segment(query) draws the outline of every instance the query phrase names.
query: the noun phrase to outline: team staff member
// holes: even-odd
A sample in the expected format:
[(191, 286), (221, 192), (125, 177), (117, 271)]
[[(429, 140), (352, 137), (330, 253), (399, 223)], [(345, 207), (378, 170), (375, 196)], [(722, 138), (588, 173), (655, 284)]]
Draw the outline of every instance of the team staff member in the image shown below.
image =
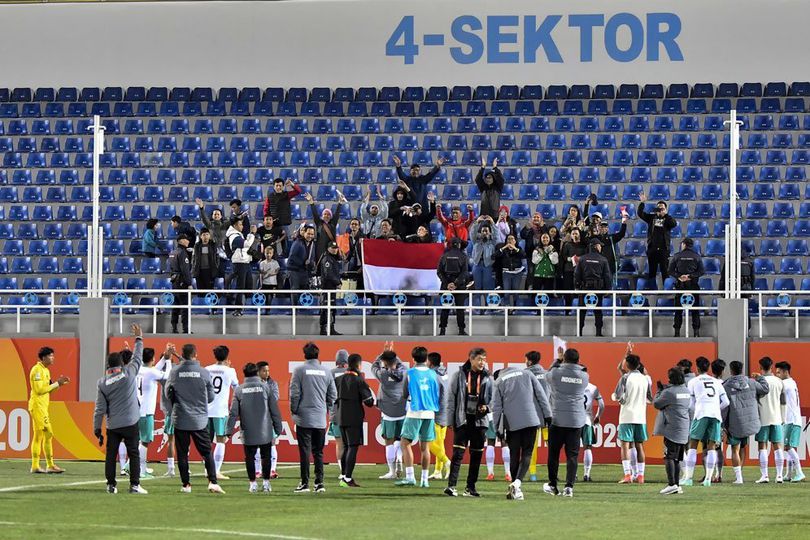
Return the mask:
[(759, 374), (754, 378), (743, 375), (743, 363), (739, 361), (732, 361), (729, 365), (731, 376), (722, 383), (729, 400), (729, 406), (722, 411), (723, 419), (723, 427), (726, 433), (727, 442), (732, 448), (732, 464), (735, 475), (735, 484), (743, 484), (742, 468), (743, 456), (740, 451), (746, 447), (750, 436), (757, 434), (761, 427), (758, 408), (758, 400), (769, 393), (769, 387), (765, 378)]
[[(684, 238), (681, 244), (681, 251), (675, 255), (669, 263), (668, 274), (676, 279), (675, 289), (679, 291), (695, 291), (700, 290), (699, 279), (705, 273), (702, 258), (694, 249), (694, 241), (690, 238)], [(699, 310), (694, 310), (689, 313), (692, 318), (692, 325), (694, 336), (699, 338), (699, 330), (701, 325)], [(679, 338), (683, 317), (683, 311), (676, 308), (674, 318), (674, 336)], [(675, 307), (681, 306), (680, 296), (684, 293), (679, 292), (675, 300)], [(699, 296), (694, 293), (694, 306), (699, 305)]]
[(496, 429), (505, 439), (509, 447), (511, 458), (511, 476), (513, 480), (507, 492), (507, 499), (523, 500), (521, 485), (528, 468), (538, 429), (542, 425), (551, 423), (551, 407), (545, 391), (537, 378), (530, 371), (511, 367), (499, 371), (494, 387), (492, 404), (493, 420)]
[(669, 384), (664, 387), (659, 380), (657, 384), (658, 392), (653, 401), (654, 407), (659, 410), (654, 427), (654, 434), (664, 436), (664, 458), (668, 484), (659, 493), (665, 495), (679, 493), (684, 493), (679, 485), (680, 471), (680, 464), (684, 458), (685, 446), (689, 439), (691, 394), (684, 383), (683, 371), (677, 367), (669, 368), (668, 375)]
[(646, 195), (642, 192), (639, 197), (640, 202), (637, 211), (638, 217), (648, 224), (647, 237), (647, 254), (649, 266), (648, 278), (654, 282), (659, 269), (662, 277), (662, 285), (668, 275), (669, 257), (671, 246), (671, 231), (677, 226), (677, 222), (668, 212), (668, 207), (666, 201), (657, 201), (654, 214), (647, 213), (645, 209)]
[(476, 488), (485, 441), (485, 433), (488, 423), (487, 416), (490, 411), (490, 404), (492, 397), (492, 385), (489, 373), (486, 369), (486, 351), (482, 348), (473, 348), (470, 352), (467, 361), (451, 380), (447, 402), (446, 419), (453, 428), (454, 433), (452, 458), (447, 488), (443, 492), (450, 496), (457, 496), (456, 487), (465, 450), (469, 445), (470, 459), (465, 491), (463, 495), (469, 497), (481, 497)]
[(226, 493), (217, 483), (216, 467), (211, 451), (211, 439), (208, 430), (208, 404), (214, 401), (216, 395), (212, 384), (210, 372), (198, 363), (196, 345), (187, 344), (182, 347), (182, 362), (172, 370), (165, 388), (165, 396), (171, 403), (172, 424), (175, 432), (176, 457), (182, 483), (181, 493), (191, 493), (191, 487), (189, 471), (189, 449), (192, 441), (204, 462), (209, 483), (208, 488), (209, 492), (222, 494)]
[(257, 493), (255, 458), (257, 450), (260, 452), (262, 465), (263, 492), (270, 492), (271, 460), (271, 448), (273, 444), (273, 435), (282, 431), (282, 420), (277, 399), (272, 387), (259, 378), (257, 364), (249, 363), (243, 367), (244, 381), (235, 391), (229, 414), (226, 432), (229, 436), (233, 435), (237, 419), (239, 418), (242, 441), (244, 448), (246, 468), (249, 480), (249, 493)]
[[(65, 471), (54, 463), (52, 442), (53, 432), (49, 416), (49, 409), (50, 393), (62, 386), (68, 384), (71, 380), (66, 376), (60, 376), (56, 382), (52, 382), (49, 369), (54, 361), (54, 350), (49, 347), (42, 347), (38, 353), (38, 361), (31, 370), (29, 376), (29, 381), (31, 389), (28, 408), (33, 424), (33, 439), (31, 444), (32, 462), (31, 473), (43, 474), (48, 473), (57, 474)], [(40, 469), (40, 457), (43, 445), (46, 459), (46, 469)]]
[(135, 339), (134, 350), (130, 362), (124, 364), (121, 353), (117, 352), (108, 355), (105, 376), (97, 381), (97, 395), (94, 413), (94, 433), (101, 443), (103, 439), (101, 429), (102, 420), (106, 416), (106, 440), (105, 474), (107, 482), (107, 492), (113, 494), (117, 493), (116, 470), (116, 459), (120, 442), (125, 442), (130, 464), (130, 494), (147, 494), (146, 490), (140, 487), (139, 425), (140, 409), (138, 392), (139, 380), (138, 374), (143, 364), (143, 335), (140, 326), (133, 324), (131, 328)]
[(362, 357), (358, 354), (351, 354), (348, 359), (348, 368), (337, 384), (336, 420), (339, 426), (343, 443), (343, 451), (341, 457), (341, 466), (342, 476), (339, 486), (344, 487), (360, 487), (352, 478), (353, 471), (356, 463), (358, 449), (363, 443), (363, 424), (365, 412), (363, 406), (370, 407), (374, 405), (374, 397), (368, 385), (362, 375)]
[(585, 394), (589, 381), (589, 376), (579, 364), (579, 352), (575, 349), (568, 349), (563, 354), (562, 363), (555, 362), (546, 377), (551, 390), (552, 423), (549, 432), (548, 446), (549, 450), (548, 465), (549, 482), (543, 485), (544, 492), (551, 495), (560, 495), (558, 484), (559, 453), (565, 447), (567, 461), (566, 474), (566, 483), (562, 495), (566, 497), (573, 497), (573, 487), (577, 473), (581, 431), (586, 422), (586, 414), (584, 406)]

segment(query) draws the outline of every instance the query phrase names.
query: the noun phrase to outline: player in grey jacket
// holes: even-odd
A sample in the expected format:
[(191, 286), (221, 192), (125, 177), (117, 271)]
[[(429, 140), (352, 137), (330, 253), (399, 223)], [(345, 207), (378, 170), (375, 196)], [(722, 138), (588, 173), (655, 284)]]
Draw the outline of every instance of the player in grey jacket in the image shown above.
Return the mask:
[(761, 427), (758, 405), (759, 398), (768, 394), (770, 390), (767, 380), (760, 374), (755, 379), (743, 375), (743, 364), (738, 361), (732, 361), (729, 366), (731, 376), (723, 382), (730, 404), (722, 411), (723, 417), (723, 426), (727, 434), (727, 441), (732, 447), (732, 463), (735, 474), (735, 483), (743, 483), (741, 448), (746, 446), (750, 436), (758, 433)]
[(684, 382), (684, 374), (680, 367), (669, 368), (668, 375), (669, 384), (665, 386), (658, 382), (658, 392), (653, 401), (654, 407), (660, 411), (655, 421), (654, 434), (664, 436), (664, 458), (668, 484), (660, 493), (665, 494), (683, 493), (679, 485), (680, 471), (680, 463), (683, 459), (685, 444), (689, 442), (691, 394)]
[(182, 361), (171, 373), (165, 387), (165, 397), (171, 402), (172, 422), (175, 432), (175, 443), (176, 457), (183, 487), (181, 491), (185, 493), (191, 493), (188, 458), (191, 441), (203, 459), (209, 481), (209, 492), (223, 494), (224, 490), (217, 484), (215, 463), (211, 453), (211, 439), (208, 429), (208, 404), (214, 400), (215, 395), (209, 371), (201, 366), (197, 359), (196, 345), (187, 344), (182, 347)]
[(383, 479), (397, 479), (397, 456), (401, 454), (399, 442), (403, 425), (407, 410), (407, 402), (405, 398), (406, 372), (406, 367), (397, 356), (393, 349), (393, 342), (386, 342), (384, 351), (374, 362), (371, 367), (372, 374), (379, 382), (377, 405), (381, 413), (381, 434), (385, 441), (386, 459), (389, 471), (378, 478)]
[(140, 416), (139, 407), (137, 375), (142, 365), (143, 351), (143, 337), (141, 328), (134, 323), (131, 330), (136, 339), (131, 361), (125, 365), (119, 352), (108, 354), (105, 376), (97, 381), (97, 395), (94, 413), (94, 433), (101, 445), (103, 439), (101, 430), (102, 420), (106, 416), (106, 429), (107, 439), (105, 461), (105, 476), (107, 480), (107, 492), (117, 494), (116, 469), (116, 459), (120, 442), (124, 441), (130, 461), (130, 493), (139, 494), (147, 494), (146, 490), (140, 487), (140, 466), (138, 421)]
[(497, 433), (506, 435), (500, 439), (507, 441), (511, 457), (510, 470), (512, 481), (509, 486), (507, 499), (523, 500), (521, 485), (529, 466), (538, 430), (544, 422), (551, 423), (551, 408), (546, 394), (540, 382), (531, 371), (508, 367), (499, 371), (494, 385), (492, 405), (493, 421)]
[(325, 442), (327, 413), (331, 414), (337, 395), (335, 382), (329, 369), (323, 366), (319, 360), (319, 349), (316, 344), (309, 342), (303, 346), (305, 362), (294, 370), (291, 380), (289, 396), (292, 418), (296, 425), (296, 434), (298, 439), (301, 481), (295, 492), (300, 493), (309, 492), (310, 467), (309, 469), (310, 455), (314, 458), (315, 478), (315, 492), (324, 492), (323, 479), (323, 449)]
[(245, 454), (245, 463), (250, 484), (249, 492), (253, 493), (257, 492), (255, 458), (256, 450), (260, 451), (262, 463), (263, 491), (270, 492), (271, 456), (274, 434), (282, 431), (282, 421), (277, 399), (271, 387), (259, 378), (257, 364), (249, 363), (243, 367), (244, 381), (234, 392), (226, 433), (231, 436), (234, 431), (237, 418), (240, 422), (241, 435)]
[(553, 495), (560, 495), (557, 486), (560, 450), (565, 447), (567, 464), (566, 471), (566, 483), (562, 495), (573, 498), (573, 487), (577, 473), (581, 431), (586, 422), (586, 412), (584, 406), (585, 392), (589, 383), (589, 376), (579, 364), (579, 352), (574, 349), (569, 349), (564, 352), (561, 364), (559, 359), (552, 365), (546, 377), (551, 390), (552, 422), (550, 427), (548, 444), (549, 452), (548, 462), (549, 482), (543, 486), (544, 492)]

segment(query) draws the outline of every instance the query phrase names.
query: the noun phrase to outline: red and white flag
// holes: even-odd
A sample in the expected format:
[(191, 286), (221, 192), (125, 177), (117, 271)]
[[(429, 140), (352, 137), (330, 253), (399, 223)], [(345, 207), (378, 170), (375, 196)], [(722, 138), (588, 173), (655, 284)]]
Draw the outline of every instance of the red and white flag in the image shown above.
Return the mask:
[(440, 290), (440, 281), (437, 275), (437, 267), (444, 250), (444, 243), (419, 244), (365, 239), (362, 243), (364, 288), (368, 291)]

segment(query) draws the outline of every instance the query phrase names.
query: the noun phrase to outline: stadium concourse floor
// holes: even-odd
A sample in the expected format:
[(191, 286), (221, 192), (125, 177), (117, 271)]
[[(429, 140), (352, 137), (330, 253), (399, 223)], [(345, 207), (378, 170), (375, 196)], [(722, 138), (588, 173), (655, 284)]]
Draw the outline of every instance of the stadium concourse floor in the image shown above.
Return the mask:
[[(328, 465), (325, 494), (295, 494), (297, 464), (278, 467), (281, 478), (272, 482), (272, 494), (249, 494), (243, 465), (229, 462), (222, 467), (232, 478), (221, 483), (227, 494), (223, 496), (208, 494), (200, 474), (192, 480), (194, 492), (188, 496), (179, 493), (179, 479), (158, 478), (142, 482), (149, 496), (105, 493), (102, 463), (59, 462), (67, 470), (64, 475), (31, 476), (27, 460), (0, 461), (0, 537), (7, 539), (191, 538), (364, 539), (397, 538), (473, 538), (522, 539), (552, 532), (556, 538), (632, 538), (653, 536), (703, 538), (764, 536), (781, 539), (806, 538), (810, 522), (810, 484), (754, 485), (758, 472), (756, 467), (745, 468), (746, 485), (737, 486), (726, 483), (712, 486), (685, 488), (684, 495), (660, 496), (664, 474), (662, 466), (648, 466), (646, 485), (616, 485), (622, 470), (617, 465), (596, 465), (593, 471), (594, 483), (576, 485), (574, 499), (544, 495), (541, 483), (524, 483), (525, 502), (505, 500), (506, 484), (503, 480), (478, 482), (481, 499), (443, 496), (444, 483), (432, 479), (430, 489), (394, 487), (390, 481), (377, 480), (385, 466), (359, 466), (355, 477), (361, 489), (337, 488), (337, 467)], [(151, 464), (159, 476), (165, 470), (164, 464)], [(200, 473), (199, 463), (191, 469)], [(126, 487), (126, 477), (119, 486)]]

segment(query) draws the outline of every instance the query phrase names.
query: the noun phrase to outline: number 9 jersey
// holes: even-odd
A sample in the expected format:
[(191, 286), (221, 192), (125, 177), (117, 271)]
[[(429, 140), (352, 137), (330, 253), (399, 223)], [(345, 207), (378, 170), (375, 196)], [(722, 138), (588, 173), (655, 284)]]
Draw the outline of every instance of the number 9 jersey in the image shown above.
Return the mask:
[(712, 418), (722, 421), (721, 410), (729, 405), (729, 399), (721, 381), (705, 373), (697, 376), (689, 381), (688, 386), (694, 405), (694, 419)]
[(215, 395), (214, 400), (208, 404), (208, 418), (225, 418), (229, 416), (229, 397), (231, 389), (235, 389), (238, 385), (237, 373), (234, 368), (228, 366), (223, 364), (214, 364), (205, 367), (209, 372)]

